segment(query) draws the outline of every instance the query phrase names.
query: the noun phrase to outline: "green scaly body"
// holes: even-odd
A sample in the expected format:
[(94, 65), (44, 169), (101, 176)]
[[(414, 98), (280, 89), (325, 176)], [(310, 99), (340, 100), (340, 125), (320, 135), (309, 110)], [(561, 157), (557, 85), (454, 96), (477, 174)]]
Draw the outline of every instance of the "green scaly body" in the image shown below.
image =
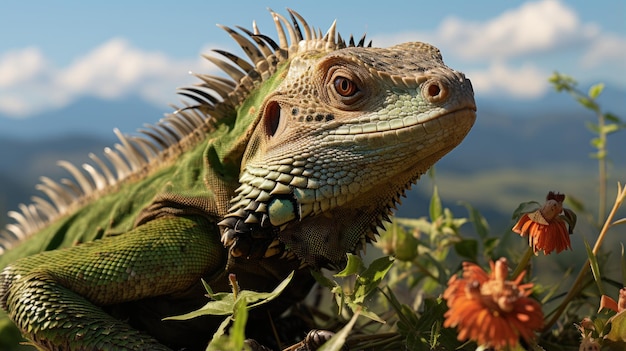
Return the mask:
[[(461, 142), (475, 120), (475, 107), (471, 85), (463, 75), (445, 66), (437, 49), (424, 43), (407, 43), (383, 50), (336, 38), (334, 23), (326, 37), (318, 36), (297, 13), (290, 11), (293, 24), (272, 12), (279, 36), (279, 44), (258, 32), (241, 29), (245, 36), (223, 27), (242, 47), (251, 62), (217, 50), (227, 61), (207, 57), (226, 72), (232, 80), (199, 74), (203, 84), (182, 91), (197, 104), (185, 107), (145, 134), (150, 138), (120, 137), (121, 147), (104, 153), (115, 173), (95, 159), (99, 172), (85, 168), (89, 178), (72, 166), (64, 165), (77, 181), (63, 186), (45, 179), (39, 187), (51, 200), (34, 199), (34, 204), (9, 215), (16, 220), (0, 238), (0, 305), (28, 339), (44, 350), (132, 350), (203, 349), (220, 319), (209, 317), (182, 322), (161, 319), (196, 309), (206, 302), (200, 281), (203, 277), (215, 291), (229, 291), (227, 274), (235, 273), (242, 289), (270, 291), (292, 271), (297, 271), (294, 281), (280, 298), (250, 318), (257, 326), (268, 325), (267, 312), (275, 316), (304, 297), (314, 282), (308, 270), (341, 266), (347, 252), (357, 252), (373, 237), (404, 190), (441, 157)], [(258, 334), (270, 333), (258, 327)]]

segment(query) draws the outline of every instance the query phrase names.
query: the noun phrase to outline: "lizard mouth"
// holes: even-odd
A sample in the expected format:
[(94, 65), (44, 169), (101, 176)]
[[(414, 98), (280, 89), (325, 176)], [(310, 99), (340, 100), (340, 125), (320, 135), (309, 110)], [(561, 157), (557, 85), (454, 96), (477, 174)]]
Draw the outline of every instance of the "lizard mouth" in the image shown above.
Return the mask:
[(446, 153), (457, 146), (465, 137), (469, 132), (475, 121), (476, 117), (476, 106), (472, 104), (472, 105), (462, 107), (451, 111), (443, 115), (441, 115), (425, 121), (421, 125), (429, 134), (432, 130), (433, 133), (445, 133), (446, 138), (454, 138), (454, 143), (447, 139), (446, 145), (448, 146), (441, 149)]
[[(346, 124), (338, 127), (332, 132), (333, 138), (340, 142), (347, 138), (354, 138), (354, 141), (372, 142), (376, 142), (375, 138), (379, 140), (390, 138), (396, 138), (400, 142), (407, 142), (414, 141), (416, 130), (429, 134), (444, 133), (456, 133), (458, 131), (459, 136), (459, 143), (467, 133), (475, 121), (477, 108), (475, 104), (469, 102), (460, 107), (434, 115), (427, 115), (417, 116), (413, 115), (394, 119), (389, 121), (379, 120), (358, 124)], [(465, 126), (466, 130), (458, 130)]]
[[(457, 108), (443, 114), (421, 120), (417, 117), (417, 122), (412, 124), (407, 123), (409, 118), (404, 118), (405, 125), (401, 127), (388, 130), (393, 131), (411, 130), (417, 127), (422, 127), (429, 133), (445, 132), (447, 134), (459, 134), (459, 141), (463, 139), (475, 121), (476, 115), (476, 106), (473, 104), (467, 104), (469, 105)], [(464, 133), (462, 129), (464, 126), (466, 129)], [(450, 149), (458, 145), (454, 144)]]

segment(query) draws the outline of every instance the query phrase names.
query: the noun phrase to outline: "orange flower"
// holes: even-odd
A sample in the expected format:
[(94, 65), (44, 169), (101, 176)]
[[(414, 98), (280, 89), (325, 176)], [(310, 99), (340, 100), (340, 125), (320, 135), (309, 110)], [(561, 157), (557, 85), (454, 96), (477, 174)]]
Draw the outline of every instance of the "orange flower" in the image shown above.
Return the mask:
[[(566, 195), (550, 192), (547, 196), (545, 204), (534, 212), (526, 213), (520, 218), (512, 230), (520, 235), (529, 237), (529, 244), (533, 249), (536, 255), (538, 251), (543, 250), (544, 254), (550, 254), (554, 249), (558, 253), (566, 249), (571, 249), (571, 245), (569, 235), (573, 229), (576, 218), (575, 214), (569, 209), (563, 209), (563, 202)], [(569, 224), (570, 230), (567, 229), (566, 222), (560, 214), (563, 213)]]
[(458, 331), (458, 337), (460, 341), (471, 339), (483, 346), (492, 347), (498, 350), (517, 345), (520, 337), (527, 341), (534, 339), (534, 331), (539, 330), (543, 324), (543, 314), (539, 303), (528, 297), (531, 292), (532, 283), (520, 284), (524, 274), (520, 274), (514, 281), (506, 280), (508, 270), (507, 261), (504, 257), (494, 263), (490, 263), (492, 271), (489, 275), (476, 264), (464, 262), (462, 277), (454, 276), (448, 281), (448, 286), (443, 295), (449, 309), (445, 314), (444, 327), (456, 327)]

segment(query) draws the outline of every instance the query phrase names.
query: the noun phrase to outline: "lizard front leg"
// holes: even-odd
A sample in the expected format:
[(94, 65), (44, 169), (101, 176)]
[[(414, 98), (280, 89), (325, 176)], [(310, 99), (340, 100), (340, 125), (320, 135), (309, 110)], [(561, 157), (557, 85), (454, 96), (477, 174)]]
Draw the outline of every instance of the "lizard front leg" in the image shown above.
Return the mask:
[(164, 217), (144, 224), (127, 233), (61, 250), (45, 252), (19, 260), (6, 268), (0, 276), (0, 303), (24, 334), (36, 344), (44, 349), (57, 350), (167, 350), (152, 337), (141, 333), (104, 312), (99, 306), (103, 306), (183, 291), (203, 277), (218, 273), (224, 269), (226, 254), (220, 242), (217, 227), (206, 218), (195, 216), (190, 218), (180, 217)]

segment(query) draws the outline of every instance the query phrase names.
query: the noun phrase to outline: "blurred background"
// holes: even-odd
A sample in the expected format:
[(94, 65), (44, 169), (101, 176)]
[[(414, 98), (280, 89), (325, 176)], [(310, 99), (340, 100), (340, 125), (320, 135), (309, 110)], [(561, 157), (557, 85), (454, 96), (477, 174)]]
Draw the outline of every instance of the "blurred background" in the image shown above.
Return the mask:
[[(57, 179), (69, 175), (55, 164), (60, 158), (79, 164), (88, 160), (86, 156), (116, 142), (112, 129), (116, 127), (130, 134), (145, 123), (155, 123), (179, 101), (175, 88), (195, 83), (189, 72), (220, 74), (200, 56), (217, 47), (243, 55), (231, 38), (214, 24), (251, 28), (254, 19), (263, 33), (275, 38), (275, 30), (267, 7), (286, 15), (285, 7), (296, 9), (311, 24), (325, 32), (335, 18), (342, 37), (368, 35), (375, 46), (387, 46), (406, 41), (426, 41), (440, 48), (448, 65), (467, 74), (474, 86), (478, 105), (478, 120), (466, 140), (436, 166), (436, 183), (443, 201), (460, 217), (467, 214), (457, 201), (470, 202), (486, 216), (495, 234), (509, 232), (512, 213), (520, 202), (534, 200), (542, 203), (550, 189), (581, 201), (593, 213), (597, 207), (597, 160), (590, 158), (592, 134), (584, 124), (597, 121), (595, 114), (581, 107), (567, 94), (554, 92), (547, 79), (555, 71), (574, 76), (583, 92), (597, 82), (605, 82), (605, 89), (598, 100), (603, 109), (626, 119), (626, 3), (622, 1), (458, 1), (436, 2), (390, 0), (365, 2), (227, 1), (130, 2), (126, 1), (95, 2), (55, 1), (4, 2), (0, 14), (0, 213), (29, 202), (41, 174)], [(614, 199), (617, 181), (626, 182), (626, 131), (609, 136), (609, 204)], [(397, 215), (408, 217), (426, 216), (433, 183), (426, 179), (410, 190)], [(592, 243), (594, 232), (584, 233)], [(1, 215), (0, 226), (8, 219)]]

